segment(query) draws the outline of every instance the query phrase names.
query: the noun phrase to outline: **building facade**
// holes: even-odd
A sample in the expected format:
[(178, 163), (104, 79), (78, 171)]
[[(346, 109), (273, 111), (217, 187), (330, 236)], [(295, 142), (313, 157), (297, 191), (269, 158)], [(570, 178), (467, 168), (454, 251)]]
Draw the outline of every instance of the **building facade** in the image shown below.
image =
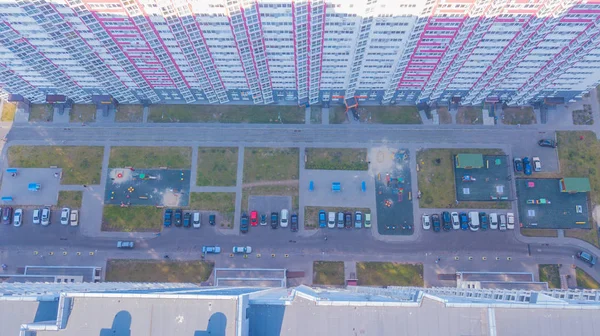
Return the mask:
[(517, 106), (550, 97), (562, 97), (567, 101), (579, 98), (600, 83), (600, 0), (209, 0), (0, 0), (0, 95), (17, 94), (39, 104), (50, 94), (64, 95), (76, 102), (91, 102), (91, 95), (111, 95), (121, 103), (196, 103), (219, 104), (229, 103), (270, 104), (276, 102), (311, 104), (353, 97), (374, 103), (391, 104), (454, 100), (466, 104), (478, 104), (491, 97)]

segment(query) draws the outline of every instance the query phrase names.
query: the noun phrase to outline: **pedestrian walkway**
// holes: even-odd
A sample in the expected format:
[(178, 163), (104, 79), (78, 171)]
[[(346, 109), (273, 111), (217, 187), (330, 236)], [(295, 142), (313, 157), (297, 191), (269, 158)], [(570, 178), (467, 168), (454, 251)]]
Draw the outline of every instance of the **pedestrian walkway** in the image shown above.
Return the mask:
[(559, 266), (559, 270), (561, 285), (561, 289), (577, 288), (576, 274), (576, 270), (574, 266), (575, 265), (570, 265), (562, 264), (560, 265)]
[(356, 261), (344, 261), (345, 280), (352, 280), (357, 279), (357, 274)]

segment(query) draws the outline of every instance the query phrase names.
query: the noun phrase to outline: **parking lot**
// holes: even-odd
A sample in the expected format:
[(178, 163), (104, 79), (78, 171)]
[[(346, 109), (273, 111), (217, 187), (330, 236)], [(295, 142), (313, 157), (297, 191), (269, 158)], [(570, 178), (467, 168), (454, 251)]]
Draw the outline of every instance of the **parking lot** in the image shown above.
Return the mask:
[[(521, 143), (517, 146), (512, 146), (512, 158), (520, 158), (527, 157), (531, 158), (536, 156), (540, 158), (542, 168), (541, 172), (559, 172), (559, 166), (558, 153), (556, 148), (552, 148), (540, 147), (537, 142), (542, 139), (553, 139), (555, 135), (550, 136), (547, 132), (542, 132), (540, 133), (532, 134), (532, 139)], [(521, 173), (517, 175), (523, 174)]]

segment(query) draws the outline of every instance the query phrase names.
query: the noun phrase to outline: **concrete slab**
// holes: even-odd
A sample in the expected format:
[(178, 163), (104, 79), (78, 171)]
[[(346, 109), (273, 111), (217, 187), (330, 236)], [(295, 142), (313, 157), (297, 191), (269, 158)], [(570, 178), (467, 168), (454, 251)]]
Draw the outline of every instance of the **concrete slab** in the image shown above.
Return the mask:
[[(12, 178), (11, 174), (5, 173), (2, 178), (2, 197), (13, 197), (13, 202), (5, 204), (32, 205), (57, 205), (58, 191), (60, 188), (60, 178), (55, 177), (55, 174), (62, 175), (62, 169), (56, 168), (19, 168), (16, 176)], [(27, 186), (31, 183), (39, 183), (41, 187), (40, 191), (29, 191)]]
[(98, 109), (96, 111), (96, 118), (95, 122), (100, 123), (114, 123), (115, 121), (116, 114), (114, 109), (110, 108), (107, 115), (103, 114), (102, 110)]
[[(373, 177), (366, 171), (343, 171), (321, 170), (306, 170), (300, 181), (301, 196), (305, 197), (304, 204), (306, 206), (354, 207), (369, 207), (373, 208), (375, 204), (375, 186)], [(332, 192), (332, 182), (341, 182), (341, 191)], [(314, 191), (308, 191), (310, 181), (313, 181), (314, 187)], [(366, 192), (361, 191), (361, 183), (364, 181), (366, 185)]]
[(56, 123), (69, 123), (70, 121), (70, 117), (71, 109), (69, 108), (65, 108), (63, 113), (61, 115), (58, 108), (54, 108), (53, 117), (53, 122)]

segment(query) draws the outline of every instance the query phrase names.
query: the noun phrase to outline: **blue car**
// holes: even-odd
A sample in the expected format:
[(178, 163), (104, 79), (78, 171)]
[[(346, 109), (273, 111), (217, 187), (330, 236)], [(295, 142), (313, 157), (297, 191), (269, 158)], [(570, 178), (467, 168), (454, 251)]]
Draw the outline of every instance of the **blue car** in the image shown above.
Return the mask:
[(469, 222), (468, 216), (466, 213), (462, 212), (459, 215), (460, 226), (461, 230), (468, 230), (469, 228), (468, 222)]
[(319, 213), (319, 227), (322, 228), (326, 228), (327, 226), (326, 213), (324, 210), (320, 210)]
[(171, 226), (172, 222), (173, 209), (166, 209), (164, 215), (164, 226), (167, 227)]
[(243, 233), (247, 233), (249, 229), (249, 219), (247, 214), (245, 213), (243, 214), (242, 215), (241, 220), (240, 231)]
[(526, 175), (531, 175), (532, 173), (532, 166), (529, 158), (528, 157), (524, 157), (523, 159), (524, 173)]
[(202, 253), (206, 254), (209, 253), (217, 254), (221, 252), (221, 250), (219, 246), (203, 246), (202, 249)]

